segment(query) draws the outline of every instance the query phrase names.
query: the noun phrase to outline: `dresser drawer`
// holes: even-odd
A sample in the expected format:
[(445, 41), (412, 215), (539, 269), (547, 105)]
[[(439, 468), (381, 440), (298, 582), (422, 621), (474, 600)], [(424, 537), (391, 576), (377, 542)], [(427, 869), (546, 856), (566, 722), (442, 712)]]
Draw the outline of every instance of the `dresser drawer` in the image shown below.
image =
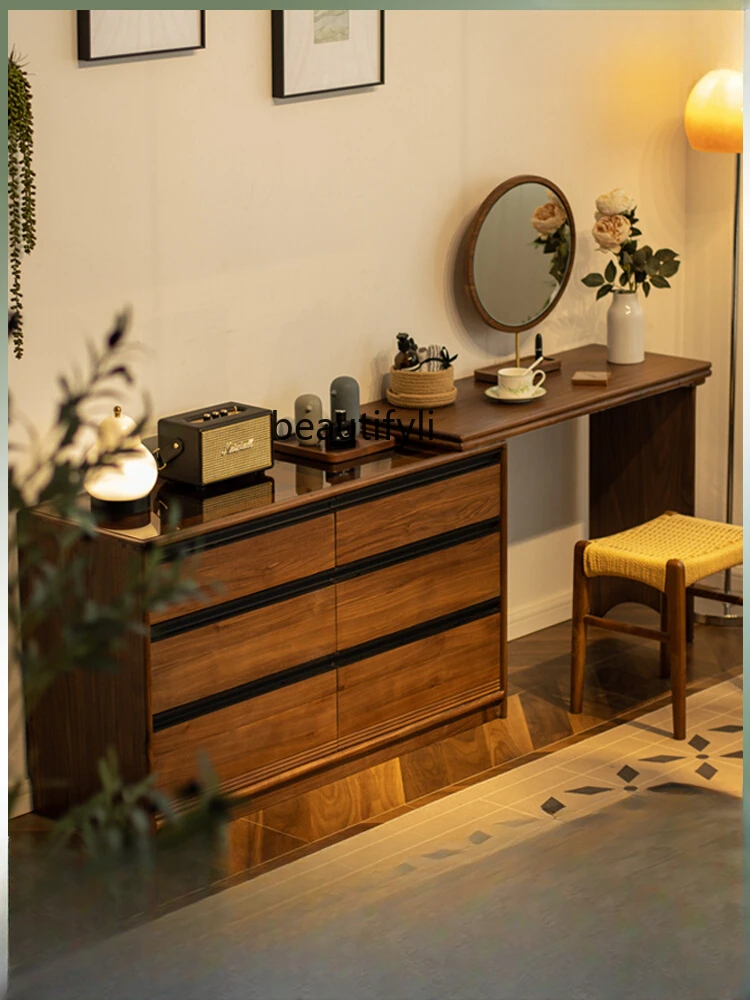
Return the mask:
[(242, 597), (330, 569), (334, 566), (334, 515), (325, 515), (311, 520), (265, 532), (199, 552), (187, 558), (184, 564), (184, 575), (197, 583), (203, 591), (202, 599), (186, 601), (151, 614), (149, 619), (152, 624), (220, 603)]
[(336, 555), (338, 564), (346, 563), (499, 516), (500, 512), (500, 470), (497, 464), (434, 483), (416, 487), (340, 511), (336, 515)]
[(342, 650), (459, 610), (500, 595), (500, 539), (497, 532), (489, 535), (407, 561), (337, 584), (337, 618), (338, 648)]
[(334, 587), (329, 587), (151, 643), (151, 688), (152, 710), (155, 714), (330, 654), (335, 651), (335, 630)]
[(284, 761), (304, 760), (313, 751), (321, 755), (336, 748), (336, 685), (335, 670), (291, 684), (217, 711), (154, 733), (152, 739), (153, 766), (159, 787), (173, 791), (199, 774), (198, 754), (205, 753), (220, 781), (225, 782), (262, 772), (277, 772), (284, 769)]
[(500, 689), (500, 616), (493, 615), (346, 666), (338, 669), (339, 733), (341, 743), (375, 737), (381, 732), (428, 716), (439, 710)]

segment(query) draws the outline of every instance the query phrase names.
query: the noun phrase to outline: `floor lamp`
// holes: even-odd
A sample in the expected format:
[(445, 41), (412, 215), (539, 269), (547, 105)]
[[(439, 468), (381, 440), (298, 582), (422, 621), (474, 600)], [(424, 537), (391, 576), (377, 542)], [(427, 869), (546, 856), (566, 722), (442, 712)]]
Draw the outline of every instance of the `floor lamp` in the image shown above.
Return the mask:
[[(728, 439), (726, 491), (726, 523), (733, 523), (737, 343), (740, 219), (741, 160), (743, 140), (743, 78), (739, 71), (727, 69), (716, 69), (703, 76), (693, 88), (687, 100), (684, 117), (686, 134), (691, 147), (697, 151), (736, 154), (736, 164), (734, 207), (733, 270), (730, 340)], [(700, 614), (695, 616), (696, 620), (707, 624), (742, 624), (742, 615), (730, 610), (732, 605), (724, 604), (722, 615)], [(731, 570), (726, 570), (724, 588), (727, 593), (731, 593)]]

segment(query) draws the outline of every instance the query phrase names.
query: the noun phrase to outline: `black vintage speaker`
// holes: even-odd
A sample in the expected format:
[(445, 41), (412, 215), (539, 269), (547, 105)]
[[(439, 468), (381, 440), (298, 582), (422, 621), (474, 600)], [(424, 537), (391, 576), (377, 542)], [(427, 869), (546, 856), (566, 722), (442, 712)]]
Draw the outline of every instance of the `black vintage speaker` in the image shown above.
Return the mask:
[(273, 466), (273, 411), (235, 402), (226, 402), (202, 409), (159, 419), (158, 424), (159, 471), (162, 478), (202, 488), (252, 473), (259, 473)]

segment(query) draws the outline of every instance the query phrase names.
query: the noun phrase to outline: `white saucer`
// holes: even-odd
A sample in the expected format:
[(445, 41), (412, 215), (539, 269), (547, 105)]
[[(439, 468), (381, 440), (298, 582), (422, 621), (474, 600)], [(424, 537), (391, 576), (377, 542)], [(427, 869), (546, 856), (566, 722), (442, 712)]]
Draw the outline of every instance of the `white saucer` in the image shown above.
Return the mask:
[(485, 390), (485, 395), (494, 400), (509, 403), (523, 403), (532, 401), (540, 398), (546, 395), (546, 389), (542, 386), (535, 387), (534, 392), (527, 396), (517, 396), (517, 395), (501, 393), (498, 386), (491, 386)]

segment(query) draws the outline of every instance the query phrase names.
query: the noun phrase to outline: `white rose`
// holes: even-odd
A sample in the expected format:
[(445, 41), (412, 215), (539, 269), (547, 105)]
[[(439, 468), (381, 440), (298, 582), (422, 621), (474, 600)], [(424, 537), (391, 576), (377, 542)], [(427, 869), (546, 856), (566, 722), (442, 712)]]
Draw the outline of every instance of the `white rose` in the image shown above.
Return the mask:
[(621, 215), (614, 215), (610, 216), (603, 216), (595, 222), (592, 233), (600, 249), (604, 251), (618, 252), (621, 246), (630, 237), (631, 225), (628, 219)]
[(610, 216), (621, 215), (631, 211), (635, 206), (635, 200), (622, 189), (615, 189), (607, 193), (600, 195), (596, 200), (597, 220), (603, 216)]
[(531, 219), (532, 226), (542, 235), (548, 235), (560, 228), (566, 220), (566, 216), (562, 206), (557, 203), (550, 201), (543, 205), (536, 208), (533, 213)]

